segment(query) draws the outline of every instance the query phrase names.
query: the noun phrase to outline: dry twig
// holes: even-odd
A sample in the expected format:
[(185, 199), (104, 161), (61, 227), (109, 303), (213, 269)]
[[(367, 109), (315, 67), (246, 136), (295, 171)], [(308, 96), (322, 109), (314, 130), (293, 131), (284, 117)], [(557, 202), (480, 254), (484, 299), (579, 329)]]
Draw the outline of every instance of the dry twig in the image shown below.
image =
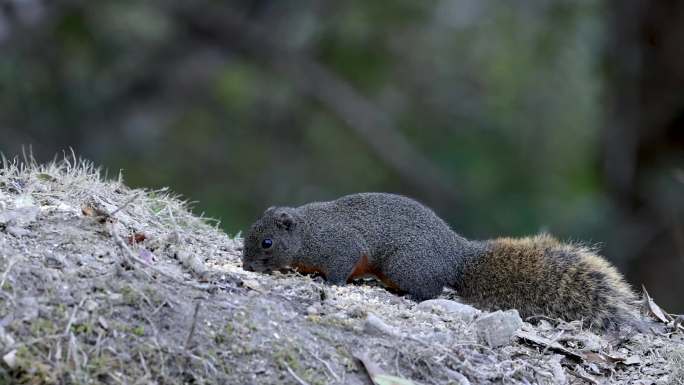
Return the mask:
[(189, 350), (192, 340), (193, 336), (195, 332), (198, 316), (198, 314), (201, 303), (199, 300), (195, 305), (192, 322), (188, 336), (185, 343), (185, 348)]
[(298, 376), (291, 368), (287, 363), (283, 363), (286, 369), (291, 376), (301, 385), (309, 385), (309, 384)]

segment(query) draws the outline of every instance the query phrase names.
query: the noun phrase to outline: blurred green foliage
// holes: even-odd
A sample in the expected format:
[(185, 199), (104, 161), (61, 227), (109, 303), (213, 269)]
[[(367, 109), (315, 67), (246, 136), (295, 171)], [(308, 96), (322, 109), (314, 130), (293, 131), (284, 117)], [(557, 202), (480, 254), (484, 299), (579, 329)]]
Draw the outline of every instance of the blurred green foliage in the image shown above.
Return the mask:
[[(68, 146), (115, 171), (122, 168), (130, 185), (152, 187), (169, 186), (197, 202), (196, 209), (219, 219), (231, 234), (243, 230), (262, 209), (273, 204), (297, 204), (359, 191), (395, 191), (426, 200), (424, 192), (409, 186), (330, 109), (300, 92), (290, 79), (249, 55), (219, 47), (189, 35), (167, 2), (101, 1), (34, 5), (42, 7), (40, 21), (13, 24), (15, 31), (4, 41), (0, 72), (2, 130), (9, 132), (0, 150), (11, 154), (22, 144), (32, 144), (37, 155), (44, 158)], [(472, 236), (485, 237), (503, 233), (522, 234), (547, 229), (564, 236), (595, 238), (607, 219), (598, 172), (597, 140), (601, 118), (599, 52), (603, 37), (599, 1), (506, 3), (470, 0), (436, 1), (273, 2), (227, 2), (224, 7), (264, 26), (277, 42), (309, 54), (391, 115), (397, 129), (456, 186), (460, 207), (438, 207), (456, 229)]]

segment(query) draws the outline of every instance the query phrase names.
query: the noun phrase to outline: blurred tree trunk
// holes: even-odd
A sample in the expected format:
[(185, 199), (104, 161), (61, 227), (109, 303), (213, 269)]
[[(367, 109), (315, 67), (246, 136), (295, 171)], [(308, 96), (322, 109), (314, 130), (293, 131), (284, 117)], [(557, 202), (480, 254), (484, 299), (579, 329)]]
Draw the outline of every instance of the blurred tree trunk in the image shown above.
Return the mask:
[(604, 181), (618, 212), (618, 220), (607, 253), (622, 257), (628, 264), (628, 278), (636, 284), (643, 283), (654, 297), (671, 311), (684, 313), (684, 300), (680, 297), (684, 289), (684, 163), (684, 22), (684, 2), (671, 0), (665, 1), (610, 0), (609, 4), (609, 37), (606, 68), (608, 77), (607, 92), (609, 113), (602, 140)]

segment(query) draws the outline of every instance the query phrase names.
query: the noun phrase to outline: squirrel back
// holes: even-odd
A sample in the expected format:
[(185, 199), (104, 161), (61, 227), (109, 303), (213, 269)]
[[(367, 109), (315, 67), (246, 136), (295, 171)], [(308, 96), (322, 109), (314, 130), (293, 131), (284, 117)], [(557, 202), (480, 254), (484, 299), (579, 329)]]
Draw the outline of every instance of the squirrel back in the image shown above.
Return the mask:
[(285, 268), (295, 268), (304, 273), (321, 273), (330, 283), (341, 285), (366, 275), (372, 275), (380, 279), (385, 285), (407, 293), (418, 300), (438, 297), (445, 286), (453, 287), (465, 301), (488, 310), (514, 308), (524, 317), (540, 315), (568, 320), (583, 320), (586, 325), (600, 329), (615, 329), (625, 324), (633, 325), (635, 296), (616, 269), (592, 250), (581, 246), (561, 243), (547, 235), (518, 239), (504, 238), (486, 241), (471, 241), (457, 234), (429, 208), (407, 197), (383, 193), (352, 194), (330, 202), (316, 202), (298, 207), (271, 207), (257, 220), (246, 234), (243, 252), (243, 269), (264, 272)]

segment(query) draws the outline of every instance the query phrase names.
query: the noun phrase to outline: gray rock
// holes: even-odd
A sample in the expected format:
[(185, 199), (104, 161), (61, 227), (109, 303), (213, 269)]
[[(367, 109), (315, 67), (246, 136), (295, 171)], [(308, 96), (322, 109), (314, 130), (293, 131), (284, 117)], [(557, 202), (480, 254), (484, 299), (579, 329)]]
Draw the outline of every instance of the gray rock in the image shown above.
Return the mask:
[(8, 226), (6, 229), (7, 233), (19, 238), (24, 236), (30, 234), (30, 231), (20, 227), (14, 226)]
[(504, 311), (498, 311), (484, 315), (475, 320), (474, 324), (476, 328), (476, 332), (479, 340), (491, 347), (497, 347), (509, 344), (512, 340), (514, 335), (522, 326), (522, 321), (516, 309)]
[(7, 210), (0, 213), (0, 224), (7, 225), (7, 226), (14, 225), (18, 227), (24, 227), (30, 224), (35, 221), (40, 210), (38, 207), (32, 206), (27, 207), (22, 207), (10, 210)]
[(17, 309), (16, 317), (24, 321), (30, 321), (38, 317), (40, 308), (36, 297), (24, 297), (17, 301), (18, 306)]
[(387, 324), (381, 319), (373, 314), (369, 313), (364, 324), (364, 331), (369, 334), (380, 335), (399, 336), (399, 332), (391, 326)]
[(314, 305), (311, 305), (306, 308), (306, 310), (307, 314), (311, 316), (315, 316), (320, 314), (320, 311), (319, 307)]
[(17, 353), (16, 349), (12, 350), (3, 356), (3, 360), (7, 366), (11, 369), (12, 369), (16, 368), (17, 364), (17, 359), (16, 355)]
[(367, 315), (364, 309), (359, 306), (355, 306), (347, 310), (346, 315), (350, 318), (361, 318)]
[(472, 306), (455, 301), (443, 299), (432, 299), (421, 302), (417, 306), (418, 309), (426, 312), (430, 312), (434, 309), (440, 309), (445, 313), (458, 318), (466, 322), (470, 322), (482, 312)]

